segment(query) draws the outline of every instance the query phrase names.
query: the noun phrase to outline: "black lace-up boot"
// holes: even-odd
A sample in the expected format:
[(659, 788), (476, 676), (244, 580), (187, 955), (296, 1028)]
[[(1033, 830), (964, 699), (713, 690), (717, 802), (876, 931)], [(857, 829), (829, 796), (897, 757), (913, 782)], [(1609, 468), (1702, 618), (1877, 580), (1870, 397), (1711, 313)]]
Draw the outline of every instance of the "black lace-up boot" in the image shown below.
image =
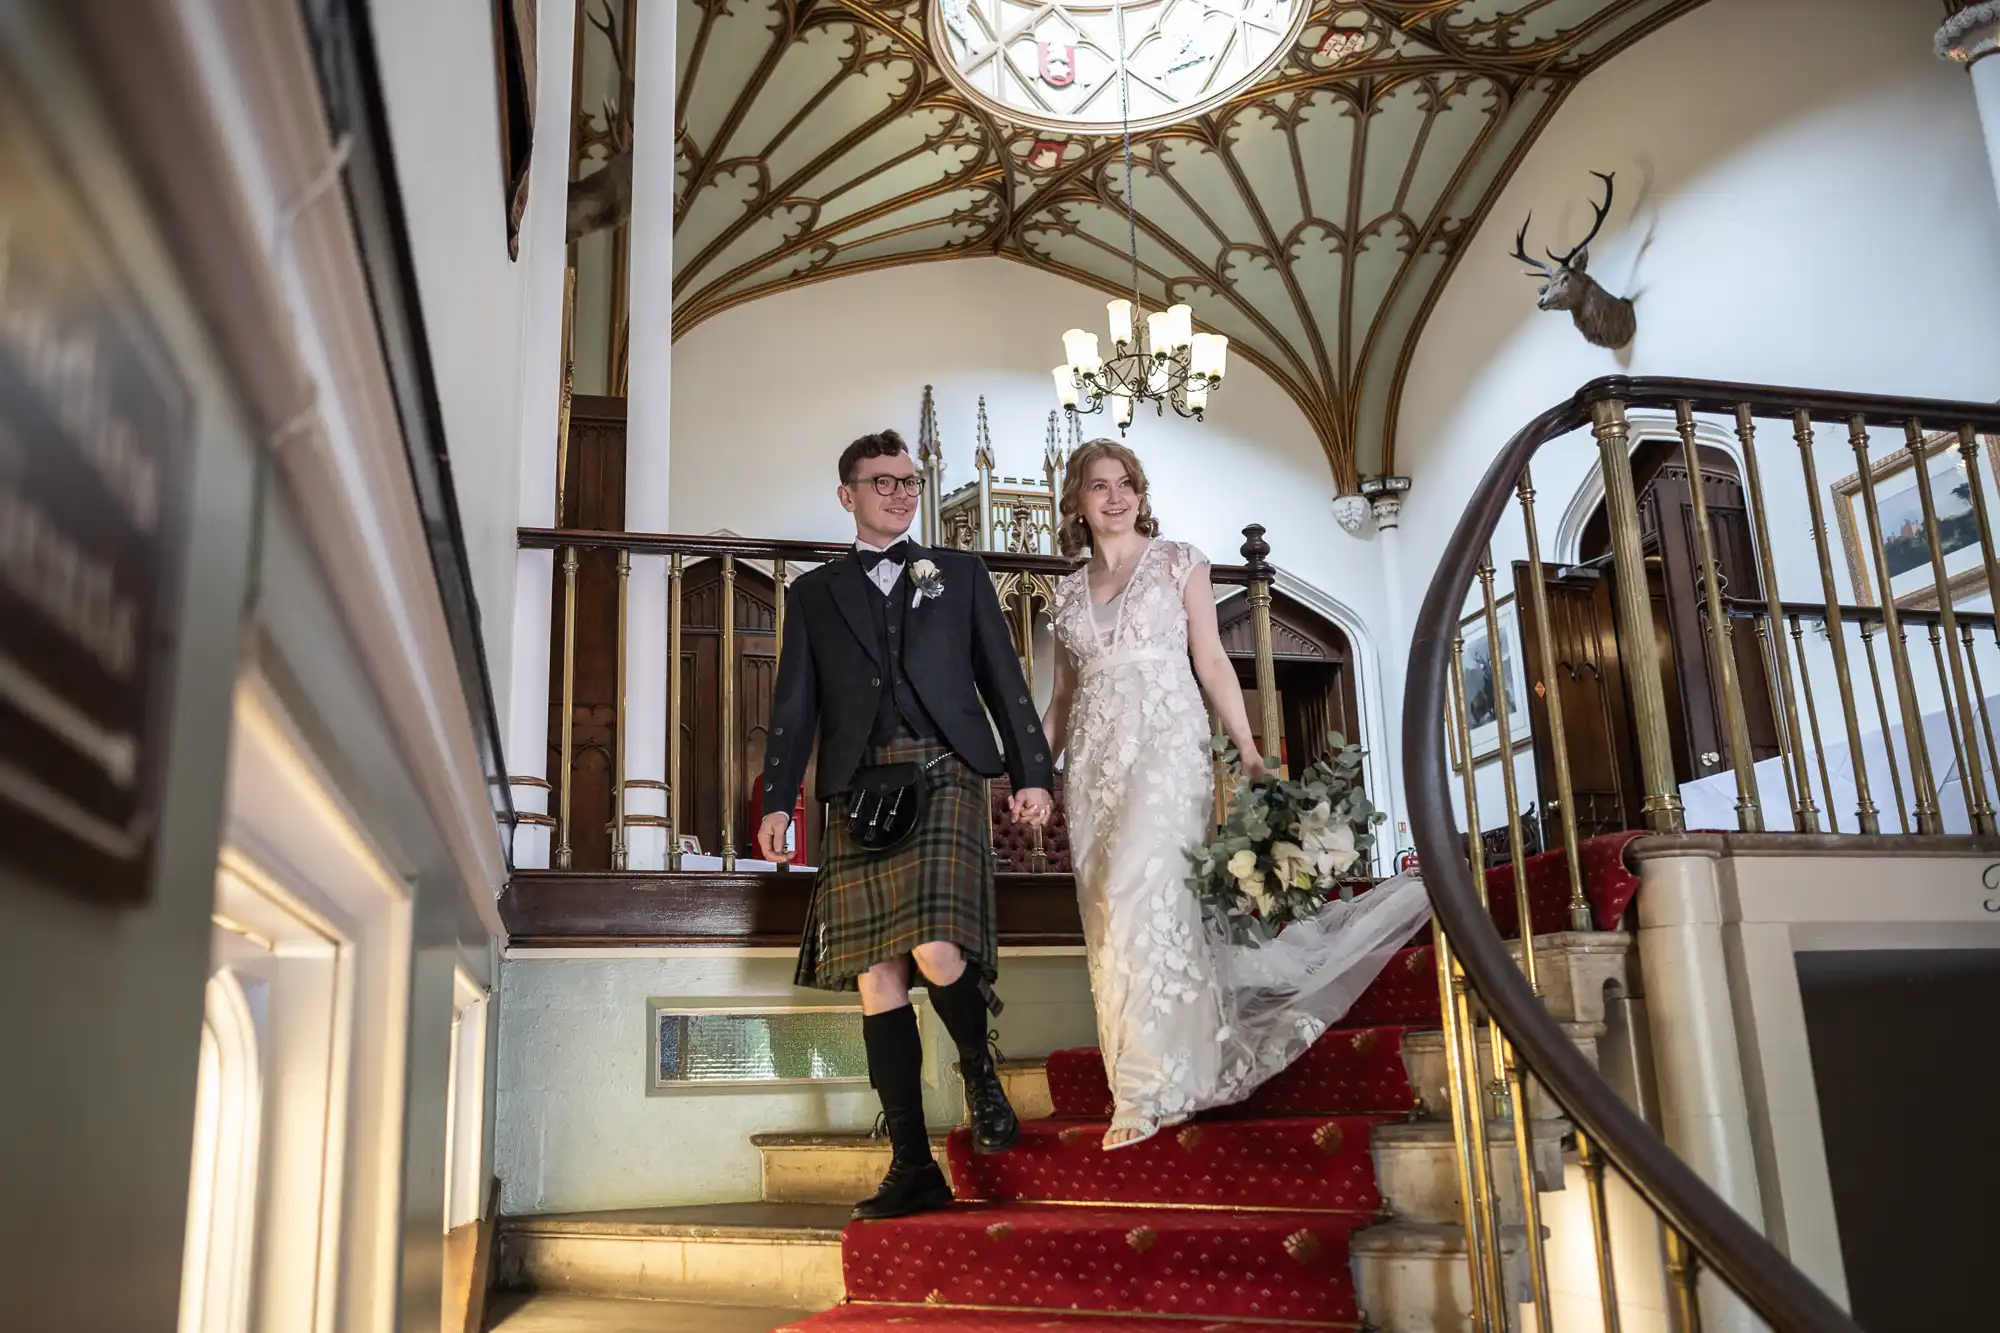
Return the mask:
[(883, 1104), (883, 1122), (892, 1146), (892, 1163), (876, 1195), (854, 1206), (853, 1217), (866, 1220), (892, 1218), (945, 1207), (953, 1201), (953, 1193), (933, 1157), (922, 1104), (921, 1073), (921, 1042), (914, 1010), (907, 1005), (880, 1015), (864, 1015), (863, 1028), (871, 1079)]
[(975, 1152), (986, 1154), (1002, 1152), (1014, 1147), (1020, 1135), (1020, 1123), (1005, 1094), (988, 1043), (986, 994), (979, 973), (970, 965), (957, 981), (947, 986), (929, 985), (932, 1005), (951, 1034), (960, 1054), (959, 1066), (971, 1123), (971, 1137)]

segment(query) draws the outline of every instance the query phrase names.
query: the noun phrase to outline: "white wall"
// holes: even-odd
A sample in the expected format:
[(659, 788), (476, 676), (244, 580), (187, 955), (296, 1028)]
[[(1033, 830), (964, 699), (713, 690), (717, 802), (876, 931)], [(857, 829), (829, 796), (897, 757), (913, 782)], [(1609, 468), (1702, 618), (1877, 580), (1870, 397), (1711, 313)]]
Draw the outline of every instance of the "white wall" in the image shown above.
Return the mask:
[[(403, 200), (455, 487), (496, 700), (508, 699), (522, 412), (522, 368), (528, 274), (535, 265), (562, 267), (562, 253), (536, 255), (524, 233), (519, 263), (508, 256), (493, 7), (489, 0), (425, 0), (421, 3), (374, 4), (370, 7)], [(538, 145), (552, 141), (566, 152), (566, 126), (544, 120), (538, 126)]]
[[(1450, 280), (1417, 348), (1397, 436), (1396, 467), (1415, 480), (1404, 514), (1406, 600), (1420, 601), (1446, 539), (1491, 458), (1528, 419), (1596, 376), (1621, 373), (1684, 376), (1989, 401), (1999, 396), (2000, 222), (1967, 76), (1930, 53), (1940, 9), (1926, 0), (1714, 0), (1618, 58), (1580, 85), (1536, 143)], [(1565, 316), (1535, 310), (1535, 285), (1507, 255), (1520, 222), (1533, 210), (1533, 244), (1562, 248), (1582, 236), (1596, 188), (1591, 169), (1618, 172), (1618, 204), (1592, 252), (1591, 270), (1612, 291), (1637, 297), (1638, 337), (1625, 355), (1586, 345)], [(1784, 597), (1802, 601), (1821, 596), (1791, 433), (1772, 422), (1758, 436)], [(1535, 468), (1545, 557), (1553, 556), (1557, 520), (1597, 456), (1588, 434), (1549, 447)], [(1822, 427), (1815, 452), (1822, 488), (1856, 470), (1842, 432)], [(1494, 542), (1504, 587), (1526, 543), (1511, 521)], [(1831, 680), (1830, 662), (1814, 660), (1815, 680)], [(1836, 545), (1843, 598), (1853, 595)], [(1902, 443), (1879, 435), (1876, 457)]]

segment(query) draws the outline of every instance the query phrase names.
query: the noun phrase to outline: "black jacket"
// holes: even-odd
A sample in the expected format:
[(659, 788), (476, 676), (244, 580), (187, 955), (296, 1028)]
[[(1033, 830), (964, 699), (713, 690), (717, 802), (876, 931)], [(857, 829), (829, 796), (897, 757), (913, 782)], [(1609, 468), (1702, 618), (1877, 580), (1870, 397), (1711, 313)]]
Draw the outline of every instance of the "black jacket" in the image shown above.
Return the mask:
[[(912, 541), (904, 576), (893, 595), (913, 597), (915, 562), (928, 558), (940, 569), (942, 591), (907, 610), (902, 661), (907, 679), (944, 740), (971, 768), (986, 778), (1008, 773), (1016, 790), (1052, 786), (1052, 758), (984, 562), (971, 553), (921, 548)], [(798, 579), (787, 595), (786, 631), (772, 706), (761, 809), (769, 812), (793, 809), (816, 738), (820, 746), (815, 797), (823, 802), (844, 791), (865, 759), (883, 687), (880, 643), (868, 599), (884, 596), (850, 555), (821, 566)], [(1005, 740), (1004, 758), (988, 720), (989, 710)]]

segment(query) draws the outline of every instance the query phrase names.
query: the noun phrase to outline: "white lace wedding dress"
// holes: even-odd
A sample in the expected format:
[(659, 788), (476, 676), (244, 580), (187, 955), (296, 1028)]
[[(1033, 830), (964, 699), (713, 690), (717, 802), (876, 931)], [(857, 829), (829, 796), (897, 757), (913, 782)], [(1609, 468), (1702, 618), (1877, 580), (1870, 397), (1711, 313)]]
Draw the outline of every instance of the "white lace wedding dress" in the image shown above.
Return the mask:
[(1056, 587), (1053, 614), (1056, 636), (1078, 673), (1067, 734), (1066, 809), (1100, 1043), (1115, 1101), (1114, 1127), (1144, 1130), (1240, 1100), (1299, 1057), (1353, 1002), (1430, 914), (1421, 882), (1401, 876), (1348, 903), (1332, 899), (1316, 919), (1296, 923), (1263, 947), (1237, 946), (1206, 920), (1185, 881), (1191, 872), (1185, 849), (1208, 839), (1213, 797), (1208, 719), (1190, 661), (1183, 589), (1205, 557), (1191, 545), (1155, 538), (1136, 565), (1124, 592), (1107, 604), (1092, 606), (1084, 569), (1066, 576)]

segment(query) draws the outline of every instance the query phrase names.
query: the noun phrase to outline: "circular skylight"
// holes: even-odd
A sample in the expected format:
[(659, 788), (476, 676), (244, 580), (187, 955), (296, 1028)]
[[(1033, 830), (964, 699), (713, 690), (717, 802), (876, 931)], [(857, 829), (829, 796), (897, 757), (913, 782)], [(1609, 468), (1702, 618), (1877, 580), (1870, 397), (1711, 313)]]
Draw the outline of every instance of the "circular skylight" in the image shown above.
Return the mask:
[(1119, 11), (1123, 10), (1124, 48), (1129, 75), (1130, 120), (1138, 129), (1198, 116), (1264, 76), (1293, 45), (1311, 7), (1302, 0), (1135, 0), (1125, 5), (1053, 3), (1037, 0), (930, 0), (930, 35), (952, 80), (1007, 121), (1056, 130), (1110, 131), (1120, 126)]

